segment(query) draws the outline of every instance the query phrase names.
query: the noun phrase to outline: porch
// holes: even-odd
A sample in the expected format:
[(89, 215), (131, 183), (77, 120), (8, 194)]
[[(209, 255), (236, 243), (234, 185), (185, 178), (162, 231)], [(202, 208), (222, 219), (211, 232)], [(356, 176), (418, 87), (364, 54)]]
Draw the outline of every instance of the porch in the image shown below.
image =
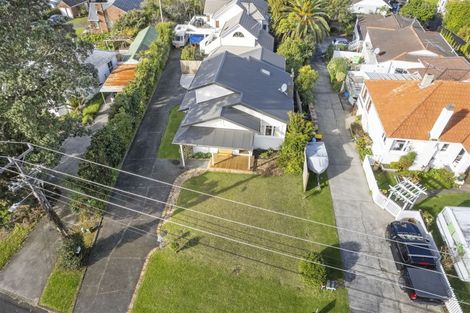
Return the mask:
[(209, 163), (209, 169), (214, 171), (235, 172), (252, 172), (254, 163), (254, 156), (246, 154), (237, 155), (226, 153), (222, 153), (212, 153), (211, 159)]

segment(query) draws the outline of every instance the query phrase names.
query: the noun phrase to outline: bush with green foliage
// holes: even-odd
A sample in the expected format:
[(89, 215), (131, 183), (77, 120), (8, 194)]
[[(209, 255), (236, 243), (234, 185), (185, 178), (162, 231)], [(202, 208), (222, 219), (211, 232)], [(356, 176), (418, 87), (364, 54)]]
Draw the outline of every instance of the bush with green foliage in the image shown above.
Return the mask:
[(139, 31), (150, 25), (150, 16), (145, 12), (141, 10), (131, 10), (131, 11), (123, 15), (114, 23), (112, 31), (113, 34), (118, 34), (122, 36), (133, 38), (136, 36)]
[(288, 121), (287, 132), (284, 141), (281, 146), (278, 161), (279, 166), (288, 174), (301, 174), (303, 170), (304, 158), (304, 150), (308, 142), (310, 141), (314, 134), (314, 126), (312, 122), (305, 119), (305, 117), (302, 113), (290, 112), (288, 114)]
[(275, 151), (271, 148), (269, 148), (269, 149), (260, 153), (259, 156), (260, 159), (268, 159), (273, 155)]
[(66, 270), (76, 270), (82, 267), (84, 262), (85, 248), (82, 234), (78, 233), (74, 233), (63, 239), (62, 245), (59, 251), (58, 266)]
[(346, 77), (349, 68), (349, 64), (347, 59), (345, 58), (334, 58), (332, 59), (331, 59), (327, 66), (327, 68), (330, 78), (331, 83), (334, 90), (339, 91)]
[(470, 30), (468, 30), (470, 26), (470, 0), (464, 0), (460, 1), (448, 1), (446, 8), (446, 12), (444, 18), (444, 24), (446, 28), (462, 37), (462, 38), (470, 42)]
[(297, 90), (299, 93), (301, 98), (304, 103), (312, 103), (314, 98), (313, 93), (313, 88), (315, 84), (319, 77), (318, 72), (313, 69), (310, 65), (303, 65), (299, 70), (296, 77), (295, 82)]
[(396, 169), (400, 171), (407, 170), (412, 166), (417, 156), (417, 152), (411, 151), (407, 153), (407, 154), (400, 157), (399, 161), (393, 162), (390, 163), (390, 167), (394, 169)]
[(305, 260), (300, 260), (298, 267), (299, 272), (302, 276), (306, 285), (313, 287), (318, 287), (322, 286), (325, 282), (327, 278), (327, 273), (322, 256), (316, 252), (309, 252), (304, 258)]
[(289, 37), (284, 39), (277, 49), (277, 53), (285, 57), (286, 59), (286, 68), (289, 73), (293, 69), (296, 74), (300, 67), (306, 63), (306, 61), (310, 59), (313, 54), (314, 50), (314, 46), (307, 43), (298, 38), (293, 38)]
[(368, 135), (364, 134), (363, 136), (359, 137), (356, 138), (356, 147), (358, 151), (361, 161), (364, 160), (365, 156), (368, 155), (372, 155), (372, 151), (371, 147), (372, 141)]
[(90, 100), (82, 110), (82, 123), (83, 125), (90, 124), (94, 119), (100, 108), (103, 103), (103, 99), (101, 95), (102, 94), (97, 94)]
[(439, 169), (431, 169), (426, 172), (421, 172), (420, 176), (422, 183), (429, 189), (452, 189), (455, 185), (455, 177), (453, 172), (445, 168)]
[(209, 151), (209, 153), (198, 152), (193, 154), (192, 155), (191, 157), (195, 159), (210, 159), (212, 155)]
[(400, 9), (399, 13), (404, 16), (418, 19), (422, 23), (429, 21), (433, 18), (436, 11), (436, 3), (432, 3), (428, 0), (410, 0)]
[(181, 56), (181, 60), (194, 61), (198, 60), (202, 60), (203, 58), (197, 45), (187, 45), (182, 49)]
[(87, 42), (93, 43), (97, 49), (108, 50), (115, 50), (119, 48), (119, 47), (107, 42), (104, 40), (110, 39), (112, 35), (110, 32), (96, 33), (86, 32), (82, 32), (79, 36), (80, 39)]

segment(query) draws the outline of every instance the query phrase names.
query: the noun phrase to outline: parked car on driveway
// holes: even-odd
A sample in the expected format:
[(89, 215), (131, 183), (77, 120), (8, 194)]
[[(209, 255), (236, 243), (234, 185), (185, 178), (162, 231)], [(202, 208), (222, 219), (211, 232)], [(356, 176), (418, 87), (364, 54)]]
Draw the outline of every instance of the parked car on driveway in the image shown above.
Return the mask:
[(349, 45), (349, 41), (345, 38), (339, 37), (337, 37), (332, 40), (332, 45), (336, 46), (337, 45)]
[(406, 266), (402, 272), (401, 279), (401, 283), (403, 287), (412, 301), (423, 302), (438, 304), (442, 304), (451, 297), (451, 294), (448, 285), (443, 277), (444, 273), (439, 271), (434, 271), (413, 267)]
[(400, 221), (395, 221), (388, 225), (387, 232), (388, 236), (391, 241), (390, 245), (398, 268), (403, 269), (404, 264), (431, 269), (436, 269), (436, 266), (439, 261), (439, 254), (436, 246), (430, 235), (426, 233), (418, 222), (407, 220)]

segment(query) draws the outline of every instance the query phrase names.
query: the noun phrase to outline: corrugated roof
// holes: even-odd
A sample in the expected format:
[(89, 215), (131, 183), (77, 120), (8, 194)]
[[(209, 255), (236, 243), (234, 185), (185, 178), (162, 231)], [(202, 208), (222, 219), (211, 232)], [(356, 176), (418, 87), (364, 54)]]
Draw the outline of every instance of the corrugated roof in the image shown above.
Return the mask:
[(242, 149), (251, 150), (253, 147), (253, 142), (254, 134), (248, 131), (228, 129), (215, 128), (192, 126), (187, 127), (180, 127), (177, 132), (173, 140), (172, 144), (195, 145), (200, 146), (224, 148), (237, 149)]
[(285, 70), (285, 66), (286, 62), (284, 57), (278, 54), (277, 54), (270, 50), (260, 46), (255, 47), (237, 46), (221, 46), (215, 50), (211, 55), (215, 55), (226, 51), (232, 53), (241, 57), (246, 58), (252, 57), (278, 67), (283, 70)]
[(259, 133), (261, 124), (261, 120), (252, 115), (246, 113), (232, 107), (222, 107), (221, 117), (224, 119), (238, 125), (246, 128), (255, 132)]
[(211, 120), (217, 118), (221, 117), (223, 107), (240, 103), (241, 96), (237, 93), (233, 93), (228, 95), (216, 98), (203, 102), (191, 105), (184, 118), (181, 124), (183, 126), (187, 126)]
[(179, 106), (179, 111), (183, 111), (188, 109), (190, 106), (196, 103), (196, 94), (195, 90), (191, 90), (187, 92), (186, 92), (181, 103), (180, 108)]
[(126, 12), (128, 12), (132, 10), (136, 10), (141, 9), (141, 5), (143, 1), (144, 0), (114, 0), (114, 1), (113, 5), (122, 10)]
[(224, 6), (231, 2), (233, 2), (233, 0), (206, 0), (204, 5), (204, 9), (203, 13), (206, 15), (212, 15), (215, 13)]
[(108, 77), (100, 90), (102, 92), (119, 92), (123, 90), (135, 77), (136, 67), (137, 69), (137, 64), (120, 64), (114, 69)]
[(429, 140), (429, 133), (443, 108), (450, 104), (455, 105), (454, 113), (446, 128), (439, 139), (443, 141), (462, 143), (469, 152), (470, 150), (470, 83), (450, 81), (436, 81), (426, 88), (419, 88), (420, 81), (369, 80), (368, 80), (365, 83), (378, 113), (387, 136), (393, 138), (415, 139), (420, 140)]
[(128, 52), (129, 58), (136, 60), (139, 60), (139, 54), (144, 51), (148, 49), (157, 36), (157, 32), (154, 26), (148, 26), (139, 32), (134, 40), (130, 46)]

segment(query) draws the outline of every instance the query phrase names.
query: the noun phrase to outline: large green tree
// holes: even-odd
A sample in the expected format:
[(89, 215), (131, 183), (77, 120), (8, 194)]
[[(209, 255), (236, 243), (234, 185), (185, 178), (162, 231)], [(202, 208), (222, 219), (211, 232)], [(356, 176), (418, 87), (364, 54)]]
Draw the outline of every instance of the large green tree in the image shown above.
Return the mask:
[(284, 7), (283, 12), (283, 16), (280, 20), (276, 29), (277, 36), (290, 37), (295, 37), (313, 43), (319, 42), (329, 33), (328, 16), (325, 11), (326, 7), (326, 0), (290, 0)]
[(204, 4), (204, 0), (144, 0), (142, 6), (146, 12), (150, 13), (154, 20), (158, 20), (160, 17), (160, 2), (161, 4), (164, 17), (176, 22), (180, 22), (181, 23), (189, 20), (192, 16), (202, 14)]
[(277, 53), (285, 57), (286, 61), (287, 70), (289, 71), (294, 70), (295, 74), (303, 64), (312, 56), (313, 52), (313, 45), (310, 44), (304, 41), (299, 38), (293, 37), (286, 37), (282, 42), (277, 49)]
[(12, 140), (29, 141), (34, 143), (51, 147), (58, 147), (63, 139), (78, 127), (78, 122), (67, 117), (57, 117), (54, 111), (66, 104), (68, 99), (89, 93), (97, 82), (95, 72), (91, 65), (87, 65), (83, 62), (92, 50), (92, 46), (79, 40), (69, 25), (59, 24), (53, 24), (42, 17), (43, 12), (48, 9), (46, 1), (36, 0), (0, 0), (0, 90), (0, 140)]
[(337, 22), (343, 25), (343, 27), (346, 27), (354, 21), (354, 16), (351, 12), (350, 7), (351, 0), (328, 0), (325, 7), (325, 11), (331, 21)]
[(421, 22), (426, 22), (430, 20), (434, 17), (436, 10), (436, 3), (432, 3), (427, 0), (410, 0), (407, 4), (400, 9), (400, 14), (407, 17), (414, 17)]
[(446, 11), (444, 18), (444, 24), (446, 28), (457, 34), (465, 39), (470, 40), (470, 0), (455, 0), (447, 2)]

